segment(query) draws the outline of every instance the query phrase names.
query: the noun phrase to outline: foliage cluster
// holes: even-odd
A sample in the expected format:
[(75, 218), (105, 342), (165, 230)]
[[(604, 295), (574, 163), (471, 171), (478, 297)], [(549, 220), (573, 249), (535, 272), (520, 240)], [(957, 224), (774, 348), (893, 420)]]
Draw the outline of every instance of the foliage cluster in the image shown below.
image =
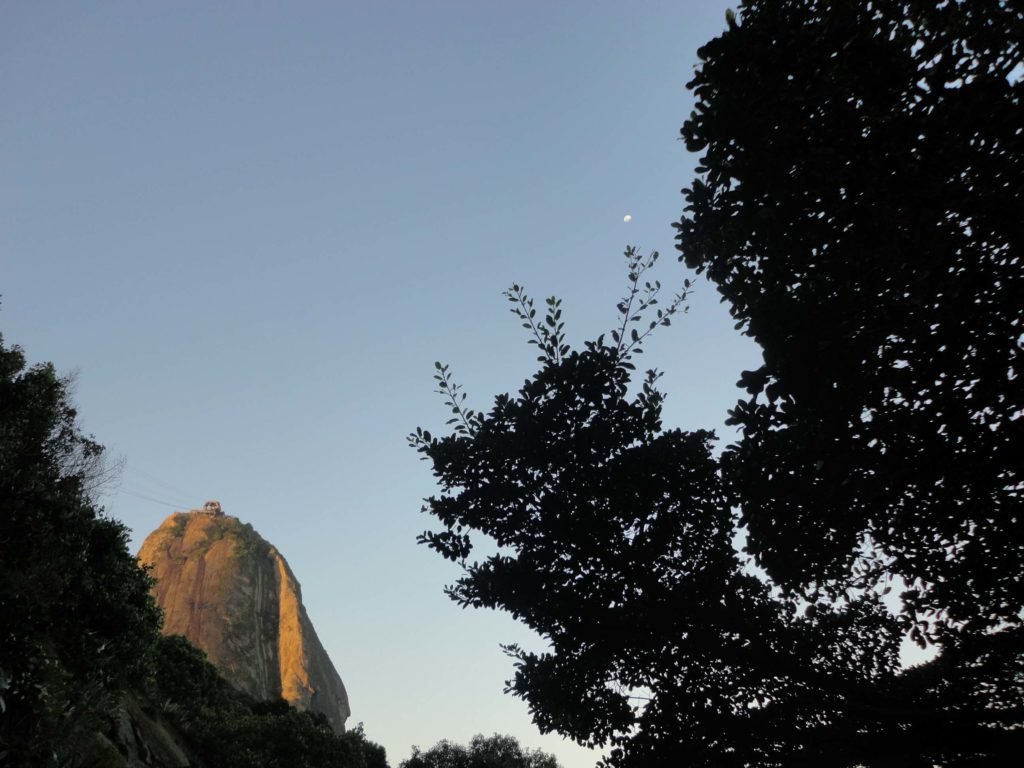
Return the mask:
[(150, 580), (127, 551), (127, 531), (123, 525), (104, 516), (89, 494), (102, 467), (102, 447), (79, 431), (68, 391), (69, 382), (59, 377), (51, 364), (28, 366), (20, 348), (5, 346), (0, 336), (0, 613), (0, 750), (12, 764), (30, 766), (65, 761), (96, 728), (131, 681), (144, 676), (150, 651), (158, 635), (160, 615), (149, 595)]
[[(508, 689), (528, 702), (537, 725), (590, 745), (612, 745), (611, 762), (634, 765), (736, 764), (734, 744), (747, 744), (742, 760), (779, 754), (779, 729), (799, 726), (822, 752), (835, 732), (820, 725), (825, 713), (841, 706), (837, 686), (848, 696), (868, 697), (872, 680), (894, 668), (900, 634), (879, 604), (861, 603), (804, 614), (772, 596), (770, 588), (748, 572), (732, 544), (737, 529), (708, 431), (662, 430), (657, 374), (649, 370), (636, 394), (628, 390), (636, 350), (597, 341), (549, 358), (515, 398), (500, 394), (489, 414), (466, 416), (463, 431), (439, 439), (419, 430), (412, 443), (433, 462), (445, 495), (428, 499), (428, 508), (446, 526), (421, 537), (428, 545), (466, 569), (447, 593), (463, 606), (503, 608), (538, 632), (550, 645), (544, 654), (507, 646), (518, 667)], [(467, 562), (473, 548), (472, 531), (488, 535), (501, 549), (481, 561)], [(859, 648), (854, 639), (869, 631), (873, 643)], [(642, 267), (629, 273), (632, 284), (645, 273)], [(629, 322), (646, 323), (642, 315), (630, 314)], [(461, 410), (461, 402), (449, 397), (449, 406)], [(625, 253), (633, 270), (635, 250)]]
[(0, 764), (23, 766), (79, 766), (102, 760), (111, 747), (96, 736), (111, 729), (111, 719), (126, 695), (134, 695), (162, 719), (176, 727), (197, 764), (224, 767), (388, 768), (384, 749), (365, 738), (362, 728), (336, 735), (323, 718), (295, 710), (284, 702), (269, 704), (249, 701), (226, 683), (201, 652), (181, 637), (160, 637), (160, 614), (149, 594), (152, 581), (128, 552), (126, 527), (104, 516), (89, 495), (101, 466), (102, 447), (79, 431), (66, 380), (58, 377), (51, 364), (28, 367), (21, 349), (4, 346), (0, 337), (0, 617)]
[(179, 636), (167, 636), (159, 640), (146, 697), (155, 704), (163, 715), (180, 728), (190, 749), (205, 764), (222, 768), (287, 768), (298, 765), (308, 768), (388, 768), (383, 748), (367, 739), (361, 727), (336, 735), (322, 715), (298, 711), (283, 700), (275, 702), (256, 702), (231, 688), (207, 660), (204, 653)]
[(555, 757), (540, 750), (524, 749), (514, 737), (496, 734), (490, 737), (475, 735), (467, 747), (444, 740), (427, 750), (422, 751), (414, 747), (411, 757), (400, 764), (400, 768), (559, 768)]
[(730, 471), (753, 553), (778, 584), (810, 595), (812, 583), (832, 599), (841, 599), (849, 585), (870, 587), (890, 575), (908, 585), (900, 616), (915, 639), (938, 639), (960, 627), (981, 630), (1017, 620), (1024, 597), (1020, 539), (1005, 534), (1021, 511), (1024, 386), (1021, 361), (1024, 268), (1021, 194), (1024, 188), (1024, 85), (1022, 77), (1024, 10), (1019, 3), (910, 2), (860, 3), (789, 1), (745, 3), (739, 23), (701, 49), (702, 65), (691, 84), (699, 106), (681, 130), (689, 150), (703, 153), (677, 232), (682, 261), (711, 278), (741, 329), (764, 349), (764, 365), (743, 375), (740, 385), (749, 395), (731, 413), (743, 436), (731, 454)]
[(174, 517), (173, 524), (169, 531), (169, 535), (175, 538), (183, 538), (187, 524), (187, 516), (183, 513), (175, 513)]
[[(690, 151), (703, 152), (677, 232), (681, 259), (716, 285), (740, 329), (761, 345), (765, 363), (738, 382), (747, 394), (729, 414), (739, 438), (716, 458), (708, 431), (663, 430), (656, 371), (648, 371), (636, 392), (629, 387), (642, 337), (662, 320), (621, 301), (616, 329), (575, 351), (563, 342), (560, 304), (552, 298), (542, 319), (518, 285), (507, 296), (540, 352), (540, 370), (513, 396), (499, 394), (489, 412), (471, 411), (446, 365), (434, 377), (454, 417), (452, 434), (437, 437), (419, 428), (410, 442), (431, 462), (441, 490), (424, 508), (442, 524), (420, 540), (464, 569), (448, 592), (460, 605), (507, 610), (548, 641), (540, 654), (509, 646), (517, 668), (507, 690), (526, 700), (540, 729), (609, 748), (610, 766), (973, 766), (1010, 764), (1024, 747), (1024, 532), (1022, 528), (1024, 288), (1022, 42), (1024, 7), (1010, 2), (751, 0), (727, 16), (728, 30), (698, 51), (702, 62), (691, 84), (698, 104), (682, 131)], [(908, 637), (934, 651), (933, 661), (905, 670), (899, 666), (899, 643)], [(647, 267), (628, 249), (629, 297), (635, 298)], [(497, 554), (472, 559), (479, 533), (498, 544)], [(898, 589), (895, 609), (885, 596)]]
[(247, 558), (255, 554), (262, 556), (272, 553), (272, 547), (256, 533), (252, 525), (248, 523), (243, 523), (237, 518), (230, 516), (218, 518), (219, 527), (222, 532), (230, 536), (233, 544), (232, 556), (238, 558)]

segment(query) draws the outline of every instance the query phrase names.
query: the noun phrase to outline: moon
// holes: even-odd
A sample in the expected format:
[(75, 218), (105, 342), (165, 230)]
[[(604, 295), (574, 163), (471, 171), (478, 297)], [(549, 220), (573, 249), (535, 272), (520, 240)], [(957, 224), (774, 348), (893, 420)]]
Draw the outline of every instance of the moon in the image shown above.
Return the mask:
[(627, 223), (631, 222), (632, 218), (632, 214), (626, 214), (623, 218), (623, 223)]

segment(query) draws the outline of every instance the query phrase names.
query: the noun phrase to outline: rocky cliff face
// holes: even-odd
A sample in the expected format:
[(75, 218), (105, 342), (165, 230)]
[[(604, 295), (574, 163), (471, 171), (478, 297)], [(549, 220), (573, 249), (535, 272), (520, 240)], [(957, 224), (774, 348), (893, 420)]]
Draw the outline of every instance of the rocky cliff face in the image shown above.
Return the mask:
[(320, 642), (302, 604), (300, 586), (284, 558), (250, 526), (209, 506), (203, 511), (173, 513), (145, 540), (139, 553), (140, 562), (150, 566), (157, 581), (153, 596), (165, 612), (164, 634), (182, 634), (204, 652), (230, 683), (261, 701), (283, 698), (298, 708), (324, 714), (336, 731), (342, 731), (350, 710), (344, 685)]

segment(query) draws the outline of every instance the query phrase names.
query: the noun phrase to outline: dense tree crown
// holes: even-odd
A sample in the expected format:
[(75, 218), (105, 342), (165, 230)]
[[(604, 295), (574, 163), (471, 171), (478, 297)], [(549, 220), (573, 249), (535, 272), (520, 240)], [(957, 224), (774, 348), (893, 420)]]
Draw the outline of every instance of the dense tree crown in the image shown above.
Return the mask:
[(28, 367), (19, 347), (5, 347), (0, 336), (0, 617), (0, 752), (19, 765), (50, 764), (51, 760), (66, 760), (75, 753), (129, 682), (144, 675), (149, 650), (158, 636), (160, 616), (149, 595), (150, 581), (128, 552), (126, 527), (101, 515), (88, 493), (100, 470), (101, 447), (79, 431), (67, 384), (48, 364)]
[[(652, 262), (627, 249), (629, 285), (615, 330), (575, 350), (564, 343), (560, 304), (550, 299), (542, 318), (518, 285), (507, 296), (540, 353), (540, 370), (514, 395), (499, 395), (486, 413), (469, 410), (446, 365), (434, 377), (453, 415), (449, 436), (417, 430), (411, 442), (432, 464), (442, 492), (424, 507), (442, 526), (420, 539), (465, 569), (448, 594), (462, 605), (504, 609), (538, 632), (549, 646), (539, 654), (509, 646), (517, 668), (508, 690), (527, 701), (538, 727), (608, 748), (612, 766), (1005, 766), (1024, 749), (1024, 530), (1021, 523), (1023, 391), (1021, 386), (1024, 116), (1020, 65), (1024, 8), (1013, 3), (764, 1), (743, 3), (722, 35), (704, 46), (693, 82), (698, 107), (682, 129), (690, 150), (703, 153), (679, 228), (681, 258), (716, 284), (741, 329), (763, 347), (765, 365), (740, 377), (745, 396), (730, 415), (740, 434), (716, 459), (710, 432), (664, 430), (656, 372), (630, 385), (645, 334), (670, 321), (683, 297), (658, 310), (658, 284), (647, 282)], [(935, 651), (935, 660), (903, 671), (898, 646), (908, 636)], [(496, 554), (476, 555), (480, 533), (497, 544)], [(733, 549), (739, 530), (746, 530), (746, 553)], [(765, 569), (756, 578), (745, 557)]]
[(912, 587), (903, 595), (906, 620), (932, 619), (943, 632), (961, 624), (981, 628), (1017, 621), (1024, 601), (1024, 571), (1019, 526), (1024, 470), (1024, 385), (1021, 344), (1024, 333), (1024, 81), (1024, 5), (1004, 2), (788, 2), (749, 3), (742, 10), (742, 22), (701, 50), (703, 65), (691, 84), (699, 106), (682, 130), (689, 150), (704, 153), (679, 228), (680, 257), (715, 283), (740, 327), (764, 348), (764, 365), (743, 375), (741, 385), (751, 394), (732, 414), (742, 433), (731, 469), (753, 553), (779, 584), (802, 589), (824, 584), (835, 598), (844, 590), (856, 565), (866, 581), (894, 573)]
[(412, 756), (400, 764), (400, 768), (560, 768), (554, 757), (539, 750), (524, 749), (514, 737), (496, 734), (490, 737), (480, 735), (474, 736), (469, 745), (465, 746), (444, 740), (427, 750), (422, 751), (414, 747)]

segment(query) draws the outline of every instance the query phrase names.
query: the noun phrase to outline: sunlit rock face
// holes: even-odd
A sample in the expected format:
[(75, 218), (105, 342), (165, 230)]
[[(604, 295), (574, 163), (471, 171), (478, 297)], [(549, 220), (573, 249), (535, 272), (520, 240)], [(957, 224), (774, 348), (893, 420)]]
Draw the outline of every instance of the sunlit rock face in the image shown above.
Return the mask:
[(324, 714), (336, 731), (342, 731), (350, 710), (344, 685), (317, 636), (301, 600), (301, 587), (284, 558), (249, 525), (221, 512), (218, 504), (214, 515), (208, 502), (205, 509), (173, 513), (145, 540), (139, 553), (139, 563), (150, 566), (157, 581), (153, 595), (165, 613), (164, 634), (182, 634), (203, 651), (231, 684), (260, 700), (285, 699), (298, 708)]

